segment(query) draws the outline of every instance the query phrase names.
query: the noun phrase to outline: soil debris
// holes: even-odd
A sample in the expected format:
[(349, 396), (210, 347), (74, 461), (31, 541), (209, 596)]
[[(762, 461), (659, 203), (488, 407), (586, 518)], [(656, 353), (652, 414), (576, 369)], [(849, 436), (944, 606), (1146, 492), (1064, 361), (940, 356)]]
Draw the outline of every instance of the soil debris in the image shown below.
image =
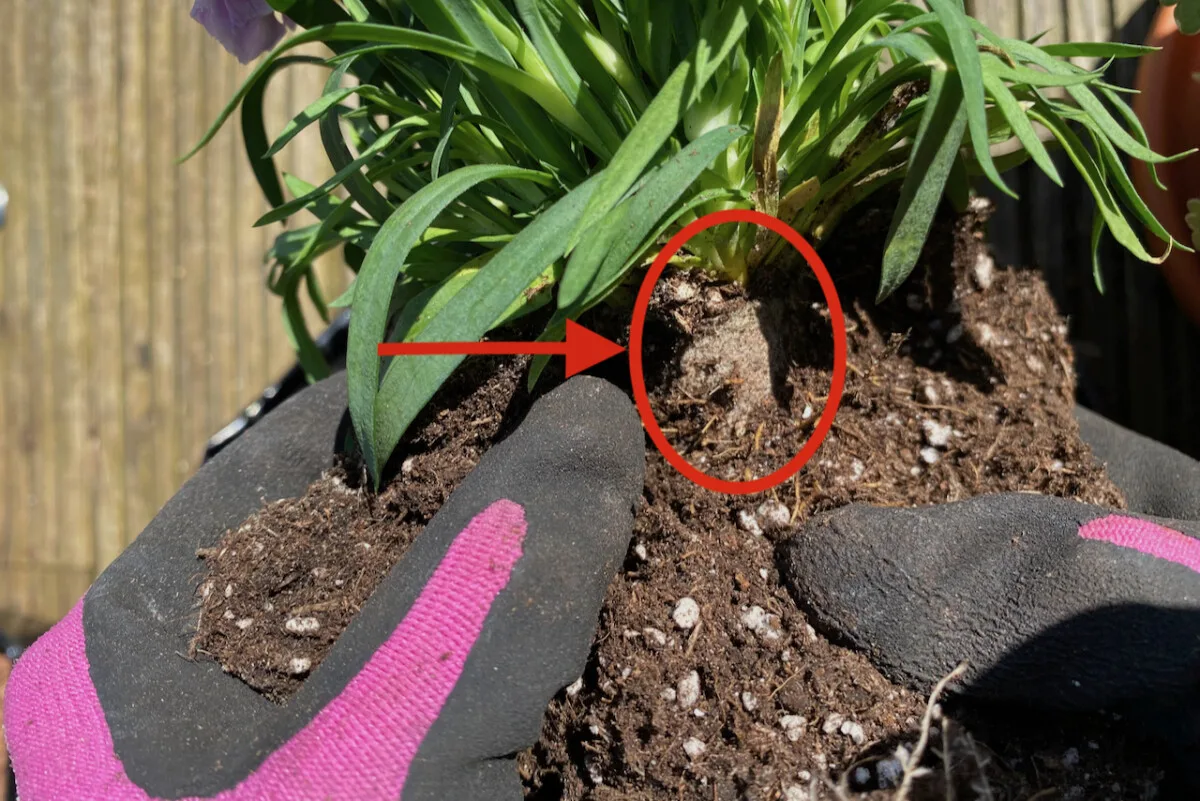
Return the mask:
[[(808, 516), (855, 501), (886, 505), (944, 503), (987, 492), (1029, 490), (1121, 508), (1123, 499), (1080, 438), (1073, 416), (1074, 377), (1065, 324), (1036, 273), (981, 266), (983, 208), (963, 218), (943, 217), (914, 277), (882, 306), (872, 303), (888, 209), (866, 210), (823, 250), (846, 309), (849, 356), (844, 397), (833, 430), (809, 467), (774, 491), (751, 497), (713, 494), (696, 487), (651, 449), (644, 498), (624, 568), (610, 587), (587, 668), (549, 707), (540, 744), (517, 758), (528, 798), (538, 801), (781, 801), (855, 798), (908, 800), (982, 797), (1004, 801), (1039, 797), (1147, 799), (1161, 772), (1113, 720), (1016, 720), (964, 710), (961, 724), (919, 694), (888, 682), (864, 656), (832, 644), (816, 632), (790, 598), (776, 570), (775, 543)], [(514, 427), (531, 401), (524, 388), (523, 362), (468, 362), (469, 366), (414, 428), (397, 455), (400, 476), (377, 499), (359, 490), (345, 467), (325, 477), (302, 499), (267, 506), (208, 553), (197, 649), (280, 702), (299, 687), (370, 593), (487, 447)], [(778, 337), (780, 311), (763, 307), (766, 294), (721, 283), (701, 274), (674, 272), (659, 284), (646, 328), (647, 381), (659, 425), (686, 458), (716, 476), (738, 478), (768, 474), (800, 449), (823, 409), (831, 375), (829, 314), (812, 282), (797, 281), (785, 296), (788, 337)], [(587, 325), (617, 341), (629, 330), (617, 313), (597, 309)], [(928, 772), (899, 791), (917, 760)]]

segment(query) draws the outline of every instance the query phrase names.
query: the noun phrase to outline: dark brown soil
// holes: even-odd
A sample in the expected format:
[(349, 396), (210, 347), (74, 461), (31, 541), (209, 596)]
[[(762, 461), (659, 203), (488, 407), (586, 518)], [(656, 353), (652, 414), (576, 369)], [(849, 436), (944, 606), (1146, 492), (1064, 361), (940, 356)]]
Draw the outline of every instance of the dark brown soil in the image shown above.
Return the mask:
[[(845, 238), (823, 256), (837, 283), (846, 314), (849, 355), (845, 390), (832, 431), (810, 465), (770, 497), (787, 505), (794, 519), (853, 502), (893, 505), (943, 503), (983, 493), (1025, 490), (1121, 507), (1124, 499), (1079, 438), (1072, 414), (1075, 381), (1065, 323), (1036, 273), (992, 269), (988, 291), (979, 291), (974, 266), (987, 255), (980, 237), (983, 210), (960, 219), (952, 233), (955, 251), (939, 255), (954, 272), (943, 279), (959, 292), (941, 299), (914, 281), (878, 306), (871, 301), (878, 278), (879, 252), (859, 237)], [(647, 372), (659, 376), (660, 391), (651, 393), (655, 416), (670, 441), (695, 466), (722, 479), (743, 480), (772, 473), (797, 454), (825, 407), (832, 369), (832, 333), (828, 309), (814, 282), (797, 282), (793, 271), (787, 281), (751, 288), (750, 296), (736, 285), (701, 279), (696, 273), (670, 273), (657, 287), (655, 305), (662, 328), (675, 330), (667, 345), (647, 346)], [(704, 497), (723, 508), (729, 499)], [(858, 230), (877, 222), (867, 217)]]
[(200, 588), (201, 616), (191, 652), (217, 659), (226, 669), (277, 702), (286, 701), (318, 665), (375, 588), (493, 441), (500, 439), (523, 414), (528, 398), (516, 390), (524, 383), (523, 364), (516, 359), (502, 363), (473, 360), (443, 390), (444, 404), (432, 404), (405, 439), (398, 476), (377, 496), (362, 490), (361, 472), (340, 465), (310, 487), (304, 498), (270, 503), (235, 530), (226, 533), (216, 548), (200, 551), (207, 573)]
[[(855, 501), (892, 505), (943, 503), (986, 492), (1034, 491), (1122, 507), (1124, 501), (1080, 439), (1071, 413), (1074, 383), (1065, 325), (1037, 274), (987, 268), (975, 216), (940, 228), (925, 256), (931, 265), (878, 308), (870, 303), (879, 264), (880, 218), (867, 214), (823, 252), (847, 308), (849, 363), (845, 393), (834, 429), (809, 467), (774, 491), (750, 498), (701, 491), (650, 450), (645, 493), (627, 562), (610, 589), (585, 675), (550, 705), (541, 742), (518, 760), (530, 799), (671, 799), (767, 801), (851, 797), (877, 783), (876, 759), (915, 743), (926, 699), (886, 681), (863, 656), (832, 644), (810, 627), (779, 581), (773, 546), (791, 525), (815, 513)], [(271, 505), (226, 536), (215, 554), (208, 555), (198, 648), (279, 701), (293, 693), (306, 673), (292, 674), (291, 659), (307, 658), (310, 672), (383, 575), (491, 442), (512, 428), (530, 401), (522, 389), (524, 364), (516, 359), (489, 370), (485, 361), (460, 374), (401, 447), (402, 476), (375, 499), (353, 488), (344, 470), (325, 477), (300, 501)], [(828, 314), (811, 284), (752, 286), (751, 294), (692, 275), (673, 274), (661, 283), (647, 328), (648, 382), (659, 423), (687, 459), (723, 479), (765, 475), (797, 453), (823, 406), (830, 382)], [(976, 715), (969, 733), (945, 719), (935, 720), (928, 764), (936, 769), (909, 795), (919, 799), (1137, 798), (1159, 779), (1157, 771), (1108, 719), (1010, 721)], [(287, 620), (308, 617), (320, 623), (312, 634), (288, 632)], [(942, 754), (951, 765), (958, 796), (945, 794)], [(822, 784), (826, 776), (843, 777), (842, 796)], [(617, 339), (601, 314), (590, 324)], [(699, 621), (687, 628), (684, 614), (694, 604)], [(741, 343), (721, 341), (730, 329), (742, 332)], [(751, 311), (768, 335), (746, 323)], [(769, 380), (747, 369), (766, 365)], [(991, 795), (971, 793), (985, 781)]]

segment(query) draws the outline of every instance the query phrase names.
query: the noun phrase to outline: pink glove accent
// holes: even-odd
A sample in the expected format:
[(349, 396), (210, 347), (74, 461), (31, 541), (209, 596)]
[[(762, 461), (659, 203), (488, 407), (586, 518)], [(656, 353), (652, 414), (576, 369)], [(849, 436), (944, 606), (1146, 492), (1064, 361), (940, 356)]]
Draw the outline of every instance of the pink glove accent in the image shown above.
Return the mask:
[(1200, 573), (1200, 540), (1149, 521), (1121, 515), (1112, 515), (1089, 522), (1080, 527), (1079, 535), (1086, 539), (1106, 542), (1179, 564)]
[[(476, 516), (458, 536), (404, 619), (342, 692), (293, 737), (236, 786), (213, 797), (222, 801), (329, 799), (394, 801), (401, 797), (410, 764), (456, 684), (497, 595), (504, 589), (520, 556), (527, 529), (523, 508), (513, 502), (501, 499)], [(8, 687), (4, 720), (22, 801), (148, 801), (152, 798), (128, 778), (114, 751), (111, 735), (90, 677), (85, 649), (81, 601), (63, 620), (25, 652), (15, 666)]]

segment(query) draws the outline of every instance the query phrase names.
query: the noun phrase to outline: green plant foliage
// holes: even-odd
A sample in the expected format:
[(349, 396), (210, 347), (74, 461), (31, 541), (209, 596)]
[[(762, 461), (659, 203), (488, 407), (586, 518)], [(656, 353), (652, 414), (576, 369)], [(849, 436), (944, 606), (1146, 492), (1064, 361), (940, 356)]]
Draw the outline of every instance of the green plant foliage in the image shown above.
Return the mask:
[[(780, 217), (819, 246), (850, 210), (883, 187), (898, 184), (900, 194), (879, 279), (880, 299), (895, 291), (913, 271), (942, 197), (963, 201), (969, 176), (979, 176), (1011, 195), (1001, 172), (1027, 158), (1061, 185), (1049, 146), (1062, 148), (1097, 200), (1094, 249), (1106, 231), (1145, 262), (1161, 260), (1143, 245), (1134, 226), (1146, 227), (1170, 248), (1179, 247), (1138, 198), (1124, 166), (1126, 157), (1162, 164), (1121, 95), (1104, 81), (1103, 69), (1087, 71), (1066, 60), (1075, 56), (1111, 59), (1139, 56), (1147, 48), (1094, 42), (1045, 45), (1000, 37), (966, 14), (961, 0), (929, 0), (927, 6), (897, 0), (466, 0), (271, 0), (304, 29), (266, 56), (197, 147), (203, 146), (240, 105), (247, 154), (272, 209), (259, 223), (290, 221), (270, 252), (272, 289), (284, 298), (285, 321), (305, 368), (313, 378), (328, 372), (299, 311), (302, 291), (319, 305), (352, 308), (348, 369), (351, 411), (358, 440), (375, 479), (406, 428), (462, 359), (458, 357), (379, 358), (380, 340), (477, 340), (506, 321), (551, 303), (554, 309), (542, 338), (560, 338), (566, 322), (599, 303), (615, 301), (665, 237), (707, 212), (752, 207)], [(290, 52), (315, 41), (331, 48), (325, 90), (270, 140), (262, 121), (263, 88), (277, 71), (314, 60)], [(680, 259), (740, 280), (778, 254), (782, 242), (749, 226), (722, 226), (694, 239)], [(316, 125), (334, 176), (318, 185), (278, 173), (275, 158), (299, 133)], [(311, 265), (317, 256), (344, 245), (356, 277), (348, 292), (329, 303), (319, 296)], [(992, 147), (1011, 139), (1021, 147), (1017, 153), (994, 158)], [(534, 382), (546, 360), (538, 359), (530, 376)]]
[(1188, 35), (1194, 35), (1200, 32), (1200, 0), (1178, 0), (1178, 2), (1169, 2), (1163, 0), (1163, 6), (1173, 6), (1175, 19), (1180, 31)]

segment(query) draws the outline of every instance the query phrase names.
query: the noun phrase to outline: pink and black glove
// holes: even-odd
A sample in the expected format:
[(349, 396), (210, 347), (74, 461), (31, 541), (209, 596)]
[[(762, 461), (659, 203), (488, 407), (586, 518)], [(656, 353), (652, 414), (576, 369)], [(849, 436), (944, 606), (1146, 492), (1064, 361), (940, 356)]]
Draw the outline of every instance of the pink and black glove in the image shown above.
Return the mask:
[(1083, 435), (1127, 497), (1129, 512), (1116, 512), (1073, 501), (1030, 494), (997, 494), (939, 506), (899, 510), (854, 504), (813, 520), (781, 547), (781, 570), (794, 596), (820, 630), (864, 652), (894, 681), (927, 691), (965, 658), (972, 666), (960, 688), (969, 697), (1044, 710), (1121, 712), (1145, 725), (1166, 742), (1181, 769), (1174, 780), (1192, 783), (1180, 798), (1200, 798), (1196, 762), (1200, 747), (1200, 463), (1080, 408), (1077, 413)]
[(276, 706), (211, 662), (181, 659), (193, 634), (197, 547), (210, 546), (267, 500), (299, 496), (331, 463), (346, 404), (344, 377), (335, 377), (302, 392), (233, 443), (184, 486), (129, 548), (103, 573), (76, 607), (19, 659), (8, 686), (4, 723), (22, 801), (128, 801), (132, 799), (313, 800), (520, 799), (522, 790), (513, 755), (537, 741), (547, 702), (583, 671), (607, 585), (625, 556), (644, 473), (643, 433), (633, 405), (618, 389), (596, 378), (577, 377), (537, 402), (515, 434), (489, 451), (375, 592), (312, 676), (285, 706)]

